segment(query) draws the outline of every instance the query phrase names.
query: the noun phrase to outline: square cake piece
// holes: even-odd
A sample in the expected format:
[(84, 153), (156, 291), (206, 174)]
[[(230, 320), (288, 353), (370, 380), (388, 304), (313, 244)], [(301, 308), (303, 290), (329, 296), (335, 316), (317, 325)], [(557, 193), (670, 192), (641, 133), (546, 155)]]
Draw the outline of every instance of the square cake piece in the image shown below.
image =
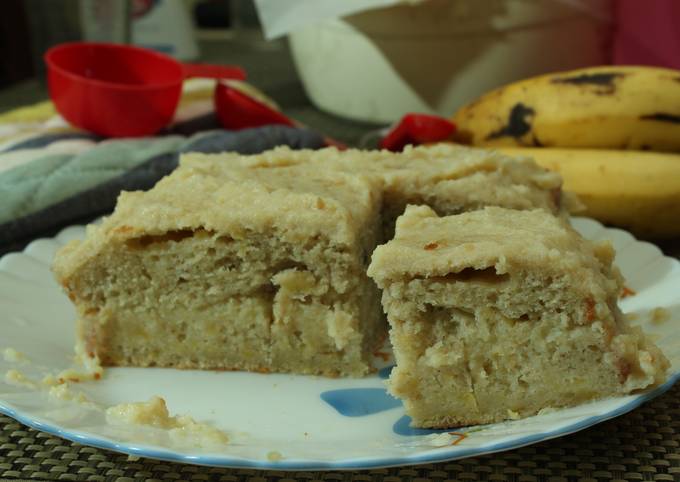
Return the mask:
[(219, 168), (225, 170), (243, 168), (272, 170), (293, 165), (307, 164), (312, 169), (331, 169), (354, 174), (368, 174), (380, 177), (384, 182), (383, 211), (384, 239), (391, 239), (394, 233), (394, 222), (408, 204), (429, 205), (441, 216), (470, 211), (489, 206), (497, 206), (515, 209), (543, 209), (556, 215), (566, 216), (569, 210), (579, 206), (572, 196), (562, 193), (560, 176), (541, 167), (528, 158), (516, 159), (495, 151), (465, 147), (448, 143), (426, 146), (406, 147), (403, 152), (346, 150), (342, 151), (332, 148), (317, 150), (293, 150), (284, 146), (256, 155), (244, 156), (232, 153), (212, 154), (188, 153), (181, 160), (186, 165), (195, 165), (220, 160)]
[(113, 214), (98, 225), (88, 226), (86, 240), (69, 243), (58, 253), (52, 269), (78, 309), (78, 337), (87, 353), (98, 355), (103, 365), (150, 366), (211, 369), (229, 369), (359, 376), (371, 371), (371, 353), (386, 335), (386, 324), (380, 308), (379, 291), (365, 273), (380, 230), (381, 180), (370, 177), (310, 169), (305, 166), (282, 168), (273, 177), (270, 172), (219, 168), (218, 161), (180, 167), (149, 191), (122, 193)]
[(542, 210), (522, 211), (494, 207), (442, 218), (427, 206), (410, 206), (397, 222), (395, 239), (375, 250), (368, 273), (383, 290), (383, 305), (391, 325), (390, 334), (397, 364), (389, 380), (390, 393), (403, 400), (414, 426), (439, 428), (493, 422), (536, 414), (541, 409), (574, 405), (593, 399), (627, 393), (661, 383), (669, 363), (661, 352), (639, 329), (629, 326), (616, 304), (622, 288), (619, 272), (612, 265), (614, 254), (610, 244), (588, 242), (564, 222)]

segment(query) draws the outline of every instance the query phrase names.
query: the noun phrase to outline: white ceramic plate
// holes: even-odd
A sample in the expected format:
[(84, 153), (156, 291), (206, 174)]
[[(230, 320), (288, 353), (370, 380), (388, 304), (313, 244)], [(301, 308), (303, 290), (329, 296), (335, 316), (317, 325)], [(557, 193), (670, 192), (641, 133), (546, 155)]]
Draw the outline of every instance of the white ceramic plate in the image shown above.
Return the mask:
[[(609, 238), (616, 244), (618, 264), (636, 295), (622, 300), (622, 309), (652, 334), (673, 364), (670, 379), (662, 386), (645, 393), (609, 399), (522, 420), (458, 430), (467, 434), (464, 440), (455, 435), (435, 435), (436, 431), (410, 430), (401, 404), (385, 394), (383, 378), (387, 369), (374, 376), (362, 379), (331, 379), (315, 377), (234, 372), (211, 372), (121, 368), (107, 369), (102, 381), (77, 384), (76, 388), (104, 408), (121, 402), (144, 401), (156, 394), (165, 398), (171, 413), (185, 413), (200, 421), (219, 427), (230, 435), (231, 443), (210, 449), (176, 445), (162, 429), (113, 427), (105, 423), (102, 411), (70, 402), (51, 400), (45, 391), (14, 386), (0, 379), (0, 411), (29, 426), (84, 444), (152, 458), (218, 466), (300, 470), (369, 468), (442, 461), (514, 448), (571, 433), (629, 411), (669, 389), (680, 376), (680, 333), (673, 320), (680, 320), (680, 262), (665, 256), (651, 244), (640, 242), (624, 231), (605, 228), (593, 220), (576, 219), (573, 224), (589, 239)], [(68, 240), (84, 236), (84, 227), (69, 227), (52, 239), (41, 239), (30, 244), (23, 253), (9, 254), (0, 260), (0, 350), (9, 346), (26, 354), (30, 362), (16, 363), (0, 359), (0, 376), (14, 367), (34, 379), (69, 366), (73, 348), (74, 310), (51, 276), (49, 265), (56, 250)], [(653, 316), (655, 308), (663, 308), (671, 319), (661, 322)]]

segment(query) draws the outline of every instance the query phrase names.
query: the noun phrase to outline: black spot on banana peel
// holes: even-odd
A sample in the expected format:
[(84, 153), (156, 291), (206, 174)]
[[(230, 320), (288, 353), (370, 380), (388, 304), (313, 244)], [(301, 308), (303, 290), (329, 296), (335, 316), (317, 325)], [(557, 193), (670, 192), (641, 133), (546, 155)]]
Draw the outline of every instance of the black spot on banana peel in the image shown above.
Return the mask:
[(485, 139), (488, 140), (497, 139), (503, 137), (512, 137), (519, 140), (523, 136), (531, 131), (531, 124), (535, 112), (533, 108), (527, 106), (522, 103), (518, 103), (514, 105), (509, 114), (507, 124), (501, 128), (489, 134)]
[(595, 73), (589, 74), (587, 73), (569, 77), (556, 77), (550, 80), (553, 83), (582, 84), (591, 84), (598, 85), (613, 86), (615, 79), (625, 76), (626, 74), (619, 72), (603, 72), (599, 73)]
[(663, 122), (676, 123), (680, 123), (680, 115), (675, 114), (663, 113), (654, 113), (652, 114), (643, 115), (638, 118), (641, 120), (649, 120)]
[(566, 77), (556, 77), (551, 79), (551, 83), (581, 85), (592, 86), (596, 87), (595, 93), (602, 95), (609, 95), (614, 93), (616, 89), (616, 79), (624, 77), (627, 74), (613, 71), (611, 72), (592, 73), (590, 74), (586, 73), (574, 76)]

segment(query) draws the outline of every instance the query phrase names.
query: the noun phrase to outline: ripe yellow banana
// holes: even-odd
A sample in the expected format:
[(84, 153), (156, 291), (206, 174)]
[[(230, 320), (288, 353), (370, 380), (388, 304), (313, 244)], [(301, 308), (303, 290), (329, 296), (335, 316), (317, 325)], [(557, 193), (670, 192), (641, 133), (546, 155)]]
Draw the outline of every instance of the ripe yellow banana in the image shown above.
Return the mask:
[(586, 207), (584, 214), (605, 223), (619, 226), (629, 230), (638, 236), (649, 238), (665, 238), (680, 236), (680, 154), (658, 153), (643, 151), (591, 149), (534, 148), (503, 147), (496, 149), (514, 157), (531, 157), (541, 166), (560, 173), (564, 180), (564, 190), (575, 193)]
[(454, 117), (459, 133), (459, 142), (483, 146), (575, 147), (664, 151), (680, 151), (680, 71), (660, 68), (620, 66), (603, 66), (549, 74), (520, 81), (492, 91), (459, 110)]

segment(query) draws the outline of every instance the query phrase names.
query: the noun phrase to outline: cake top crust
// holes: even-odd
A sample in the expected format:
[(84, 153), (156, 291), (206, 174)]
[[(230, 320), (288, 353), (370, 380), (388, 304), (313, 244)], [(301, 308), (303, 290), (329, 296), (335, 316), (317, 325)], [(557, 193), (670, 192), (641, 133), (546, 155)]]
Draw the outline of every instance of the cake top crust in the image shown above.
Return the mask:
[(395, 201), (400, 211), (408, 201), (431, 205), (440, 212), (446, 213), (474, 209), (486, 205), (495, 205), (523, 209), (541, 208), (554, 214), (562, 214), (581, 208), (573, 195), (561, 192), (561, 176), (542, 168), (529, 158), (514, 158), (493, 150), (472, 148), (449, 143), (442, 143), (427, 146), (408, 146), (400, 153), (385, 151), (339, 150), (332, 148), (317, 150), (294, 150), (283, 146), (255, 155), (242, 156), (234, 153), (211, 154), (189, 153), (182, 156), (180, 163), (184, 166), (212, 165), (223, 171), (239, 168), (274, 172), (283, 167), (295, 165), (306, 165), (311, 170), (331, 170), (353, 174), (365, 174), (379, 177), (383, 182), (383, 192), (386, 202)]
[(494, 268), (497, 274), (521, 272), (542, 272), (547, 277), (567, 273), (572, 276), (575, 284), (580, 283), (586, 290), (598, 286), (616, 290), (619, 280), (618, 272), (612, 271), (613, 250), (609, 242), (593, 243), (583, 239), (564, 221), (541, 210), (524, 211), (493, 207), (452, 216), (440, 217), (428, 206), (408, 206), (404, 214), (397, 220), (395, 238), (374, 251), (368, 273), (380, 286), (396, 281), (423, 278), (441, 277), (468, 269), (483, 270)]
[(266, 171), (243, 169), (219, 170), (219, 160), (192, 165), (183, 165), (161, 180), (149, 191), (122, 192), (113, 213), (98, 225), (89, 225), (86, 240), (67, 246), (55, 260), (53, 268), (59, 277), (67, 276), (109, 242), (119, 243), (137, 237), (200, 229), (237, 238), (247, 237), (249, 233), (269, 233), (291, 243), (304, 243), (316, 239), (327, 239), (331, 245), (351, 248), (362, 243), (363, 231), (373, 223), (380, 207), (382, 181), (376, 177), (310, 169), (306, 166), (291, 166), (277, 170), (276, 175)]
[(182, 155), (179, 162), (183, 166), (199, 166), (205, 164), (213, 164), (216, 169), (229, 170), (236, 166), (248, 168), (276, 168), (294, 165), (322, 163), (331, 168), (354, 173), (370, 173), (380, 175), (388, 185), (401, 182), (405, 175), (416, 176), (423, 182), (458, 179), (480, 172), (502, 170), (516, 182), (530, 184), (542, 189), (559, 189), (562, 182), (559, 174), (544, 169), (528, 158), (514, 158), (492, 150), (466, 147), (449, 143), (440, 143), (426, 146), (407, 146), (401, 154), (383, 150), (370, 151), (351, 149), (341, 151), (333, 147), (317, 150), (293, 150), (286, 146), (281, 146), (256, 155), (241, 155), (234, 153), (204, 154), (200, 153), (187, 153)]

